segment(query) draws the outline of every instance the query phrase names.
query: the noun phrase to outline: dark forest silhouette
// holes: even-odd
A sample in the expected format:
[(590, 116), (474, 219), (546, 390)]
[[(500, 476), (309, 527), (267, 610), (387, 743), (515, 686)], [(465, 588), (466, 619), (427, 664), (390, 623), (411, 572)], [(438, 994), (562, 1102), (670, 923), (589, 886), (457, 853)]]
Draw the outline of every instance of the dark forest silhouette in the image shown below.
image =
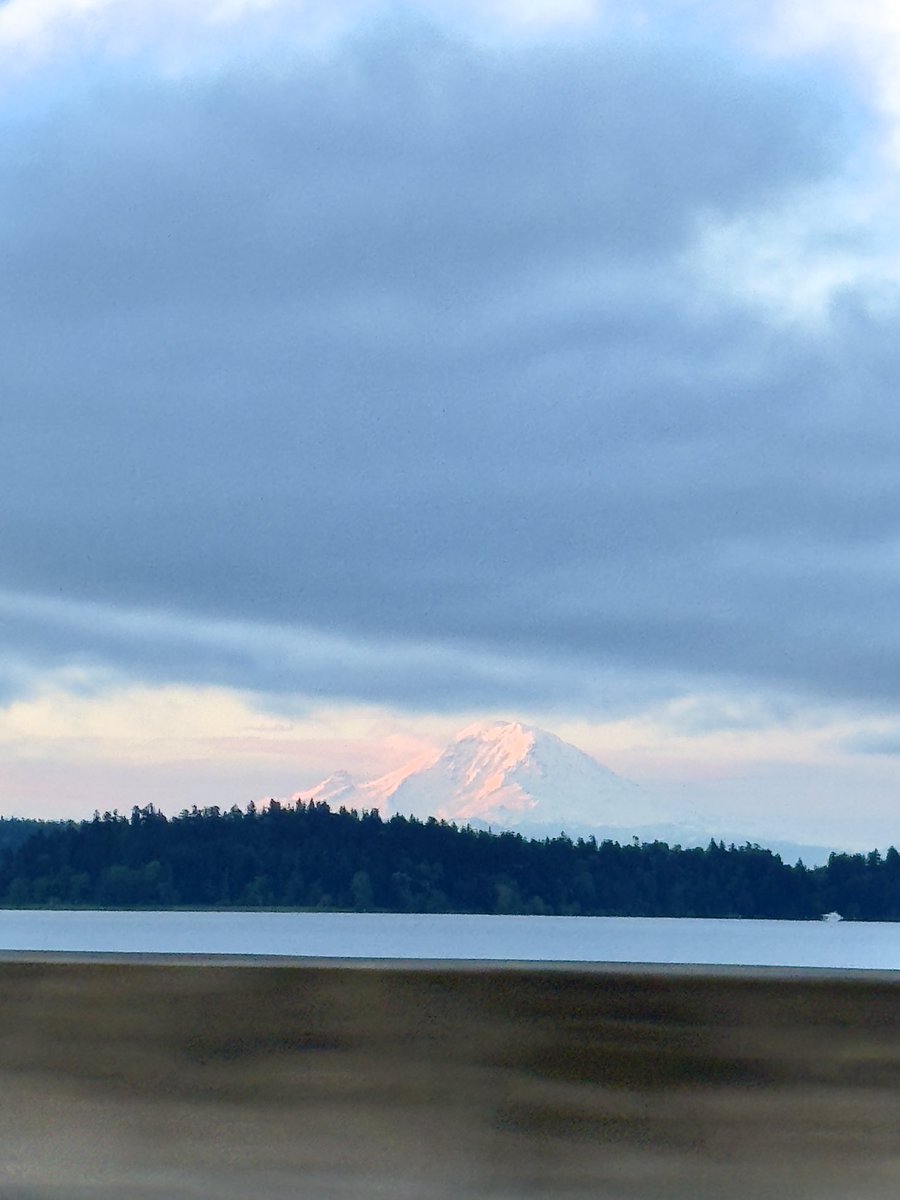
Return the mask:
[(85, 822), (0, 822), (0, 902), (9, 907), (281, 907), (369, 911), (773, 918), (811, 919), (833, 910), (850, 919), (900, 920), (900, 853), (833, 854), (824, 867), (785, 864), (777, 854), (757, 845), (728, 846), (712, 840), (706, 848), (683, 848), (660, 842), (623, 844), (562, 836), (540, 840), (397, 816), (384, 821), (377, 812), (335, 811), (323, 803), (271, 803), (265, 806), (192, 809), (170, 819), (153, 807), (134, 808), (130, 816), (110, 811)]

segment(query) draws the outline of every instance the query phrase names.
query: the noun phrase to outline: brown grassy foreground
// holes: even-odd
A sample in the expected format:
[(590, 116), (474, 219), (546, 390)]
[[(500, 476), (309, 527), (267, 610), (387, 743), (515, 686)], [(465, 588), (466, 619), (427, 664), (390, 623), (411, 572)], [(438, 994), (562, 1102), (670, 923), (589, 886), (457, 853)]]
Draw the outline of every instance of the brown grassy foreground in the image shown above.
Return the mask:
[(790, 1197), (794, 1200), (894, 1200), (900, 1193), (900, 982), (884, 977), (541, 967), (238, 965), (13, 960), (0, 963), (0, 1199), (201, 1200), (335, 1200), (380, 1197), (402, 1200), (522, 1200), (529, 1197), (664, 1200)]

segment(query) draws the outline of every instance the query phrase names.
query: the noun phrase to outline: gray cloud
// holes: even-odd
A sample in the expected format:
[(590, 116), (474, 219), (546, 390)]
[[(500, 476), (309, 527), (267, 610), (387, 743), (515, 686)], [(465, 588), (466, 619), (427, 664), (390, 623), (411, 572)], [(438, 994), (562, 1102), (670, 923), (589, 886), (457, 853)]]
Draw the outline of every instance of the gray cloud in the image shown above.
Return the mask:
[[(691, 47), (618, 42), (490, 55), (417, 29), (389, 38), (359, 38), (330, 54), (179, 81), (100, 79), (7, 125), (0, 153), (4, 328), (0, 461), (5, 493), (0, 550), (5, 591), (182, 614), (180, 619), (319, 630), (332, 648), (315, 672), (321, 690), (393, 700), (532, 697), (539, 671), (558, 694), (588, 669), (700, 672), (788, 683), (826, 693), (895, 696), (900, 664), (895, 539), (900, 497), (891, 464), (900, 432), (891, 389), (899, 365), (893, 319), (876, 320), (847, 299), (825, 336), (771, 328), (745, 311), (698, 303), (681, 263), (703, 220), (759, 212), (841, 170), (860, 133), (860, 113), (837, 106), (826, 80), (750, 71)], [(65, 658), (78, 650), (144, 672), (291, 688), (303, 656), (281, 672), (213, 638), (146, 634), (146, 654), (90, 622), (77, 632), (56, 616), (20, 632), (31, 654)], [(409, 670), (341, 669), (341, 641), (408, 649)], [(445, 647), (423, 668), (416, 646)], [(479, 656), (505, 666), (477, 671)]]
[(840, 744), (841, 749), (852, 754), (869, 756), (895, 758), (900, 756), (900, 731), (895, 731), (863, 733), (846, 738)]
[(454, 712), (467, 705), (532, 704), (547, 712), (565, 712), (573, 703), (612, 715), (666, 696), (682, 680), (597, 668), (574, 655), (525, 650), (512, 657), (472, 638), (429, 642), (393, 638), (349, 637), (294, 625), (190, 617), (164, 612), (0, 594), (0, 618), (8, 644), (15, 648), (0, 665), (0, 700), (40, 692), (49, 682), (71, 693), (91, 695), (134, 678), (161, 685), (172, 681), (200, 684), (213, 680), (265, 692), (268, 710), (292, 712), (329, 697), (374, 697), (399, 708)]

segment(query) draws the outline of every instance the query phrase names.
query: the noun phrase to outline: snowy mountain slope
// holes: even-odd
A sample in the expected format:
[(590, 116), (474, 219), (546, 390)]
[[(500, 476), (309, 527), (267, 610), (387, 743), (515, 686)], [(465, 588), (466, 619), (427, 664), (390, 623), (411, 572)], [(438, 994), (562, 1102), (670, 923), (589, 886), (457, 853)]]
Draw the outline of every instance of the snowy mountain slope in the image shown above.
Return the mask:
[(303, 794), (303, 799), (326, 803), (333, 808), (345, 807), (350, 808), (359, 806), (358, 787), (351, 774), (344, 770), (339, 770)]
[(461, 731), (442, 753), (427, 754), (376, 780), (356, 785), (344, 771), (332, 776), (304, 795), (349, 807), (376, 808), (384, 815), (396, 813), (424, 818), (433, 816), (462, 824), (470, 823), (500, 828), (580, 833), (606, 826), (637, 832), (654, 824), (673, 828), (677, 816), (637, 785), (619, 777), (585, 753), (548, 732), (516, 722), (475, 724)]
[(546, 820), (559, 824), (648, 823), (661, 815), (651, 799), (635, 785), (622, 779), (583, 752), (547, 732), (514, 722), (475, 726), (463, 730), (430, 767), (410, 773), (390, 795), (391, 810), (421, 817), (431, 815), (461, 823), (477, 821), (502, 827), (514, 827)]
[(711, 837), (739, 844), (749, 840), (772, 848), (790, 862), (801, 856), (809, 866), (827, 861), (828, 848), (790, 843), (759, 835), (755, 828), (725, 830), (719, 820), (663, 801), (631, 782), (620, 777), (577, 748), (546, 731), (512, 721), (475, 724), (459, 732), (443, 752), (432, 751), (375, 780), (358, 783), (345, 771), (339, 771), (298, 797), (328, 802), (329, 806), (378, 810), (385, 818), (396, 813), (425, 819), (429, 816), (497, 831), (513, 830), (532, 837), (558, 836), (562, 831), (573, 837), (587, 836), (624, 842), (637, 835), (642, 841), (659, 840), (688, 847), (707, 844)]

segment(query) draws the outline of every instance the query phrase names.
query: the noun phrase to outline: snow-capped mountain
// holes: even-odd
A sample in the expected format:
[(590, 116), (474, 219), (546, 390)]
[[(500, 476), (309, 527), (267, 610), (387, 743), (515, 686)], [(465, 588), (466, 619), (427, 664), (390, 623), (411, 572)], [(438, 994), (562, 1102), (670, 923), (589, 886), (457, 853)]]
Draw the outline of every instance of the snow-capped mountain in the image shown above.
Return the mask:
[(358, 784), (345, 772), (339, 772), (301, 795), (337, 805), (378, 810), (385, 816), (396, 813), (424, 818), (433, 816), (457, 823), (516, 830), (537, 835), (558, 834), (562, 829), (574, 836), (591, 833), (614, 837), (654, 836), (694, 841), (700, 833), (686, 813), (676, 813), (637, 785), (618, 776), (590, 756), (546, 731), (512, 721), (473, 725), (461, 731), (444, 751), (426, 754), (381, 778)]
[(333, 808), (345, 807), (349, 808), (359, 804), (358, 787), (350, 774), (344, 770), (339, 770), (302, 795), (305, 800), (313, 800), (326, 803)]
[(325, 801), (332, 807), (378, 810), (383, 815), (412, 815), (422, 819), (433, 816), (463, 825), (521, 832), (524, 836), (589, 836), (626, 842), (636, 835), (643, 841), (659, 840), (684, 846), (706, 845), (711, 837), (728, 843), (761, 842), (790, 862), (801, 856), (808, 866), (826, 862), (830, 848), (788, 842), (764, 835), (752, 822), (725, 829), (719, 820), (692, 809), (678, 808), (614, 773), (584, 752), (546, 731), (513, 721), (475, 724), (461, 731), (443, 751), (432, 751), (379, 778), (360, 784), (344, 770), (297, 794), (297, 798)]

